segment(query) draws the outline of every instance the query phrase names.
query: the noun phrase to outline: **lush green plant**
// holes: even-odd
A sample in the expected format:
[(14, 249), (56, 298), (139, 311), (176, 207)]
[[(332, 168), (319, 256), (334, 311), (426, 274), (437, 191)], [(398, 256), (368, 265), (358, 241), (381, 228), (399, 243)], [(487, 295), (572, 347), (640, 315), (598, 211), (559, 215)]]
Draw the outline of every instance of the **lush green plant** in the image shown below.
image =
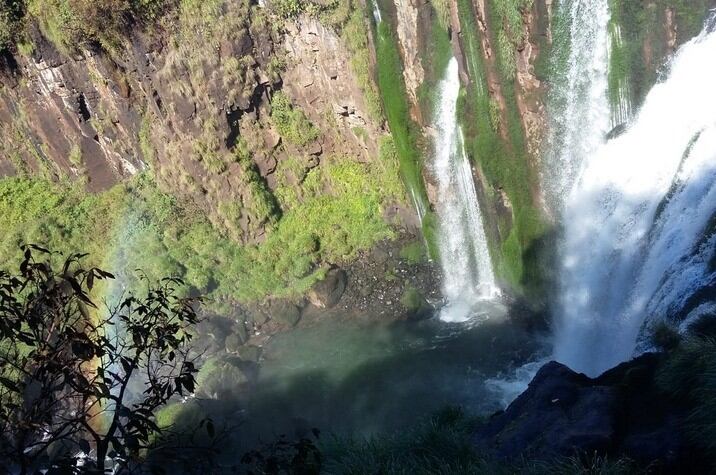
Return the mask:
[(516, 72), (516, 50), (525, 39), (525, 29), (522, 16), (524, 11), (532, 7), (534, 0), (494, 0), (493, 4), (496, 16), (499, 20), (497, 38), (497, 44), (500, 63), (506, 76), (511, 79), (514, 79)]
[(277, 12), (281, 17), (286, 18), (294, 17), (298, 15), (303, 12), (306, 7), (307, 2), (303, 0), (273, 0), (271, 3), (272, 6)]
[[(265, 241), (257, 245), (241, 245), (216, 230), (196, 207), (159, 191), (149, 175), (144, 175), (104, 193), (94, 195), (85, 193), (79, 185), (70, 187), (39, 180), (12, 178), (0, 180), (0, 214), (3, 225), (0, 229), (0, 261), (5, 266), (15, 265), (22, 257), (17, 247), (20, 242), (34, 242), (67, 252), (91, 251), (93, 265), (143, 270), (151, 280), (168, 275), (181, 277), (189, 286), (210, 296), (243, 301), (261, 299), (270, 295), (296, 295), (304, 292), (325, 272), (321, 264), (351, 259), (358, 251), (370, 248), (376, 241), (394, 235), (382, 216), (385, 203), (405, 199), (394, 167), (390, 174), (381, 162), (365, 165), (345, 157), (330, 158), (292, 189), (301, 193), (279, 218), (272, 194), (260, 185), (251, 161), (238, 157), (244, 168), (243, 178), (250, 181), (245, 211), (257, 222), (272, 221)], [(135, 273), (128, 272), (118, 276), (132, 289), (140, 284)], [(228, 220), (234, 215), (233, 207), (223, 207)]]
[(308, 119), (301, 110), (293, 106), (287, 95), (281, 91), (277, 91), (274, 95), (271, 101), (271, 118), (275, 126), (282, 138), (295, 145), (303, 146), (318, 138), (319, 132)]
[(363, 10), (355, 5), (355, 2), (346, 0), (344, 3), (349, 12), (347, 20), (342, 25), (342, 37), (351, 55), (351, 67), (365, 98), (368, 109), (368, 114), (376, 121), (384, 121), (380, 95), (373, 77), (371, 54), (368, 37), (367, 22)]
[(115, 45), (126, 32), (132, 23), (141, 23), (154, 20), (160, 13), (175, 3), (171, 0), (27, 0), (27, 12), (32, 20), (37, 20), (44, 34), (62, 51), (69, 53), (88, 43), (97, 43), (109, 48)]

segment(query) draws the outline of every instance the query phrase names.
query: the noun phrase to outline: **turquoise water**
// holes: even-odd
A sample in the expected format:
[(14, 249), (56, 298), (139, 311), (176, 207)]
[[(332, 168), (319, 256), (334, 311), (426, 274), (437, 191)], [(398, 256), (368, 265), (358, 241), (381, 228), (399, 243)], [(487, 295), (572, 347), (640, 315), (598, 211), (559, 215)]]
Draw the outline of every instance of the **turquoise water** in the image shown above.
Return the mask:
[(326, 432), (370, 435), (377, 432), (397, 430), (446, 405), (459, 405), (476, 414), (489, 414), (502, 408), (503, 395), (484, 383), (489, 379), (509, 376), (518, 367), (539, 357), (540, 346), (531, 335), (509, 320), (505, 307), (494, 303), (485, 303), (473, 320), (464, 324), (441, 323), (437, 318), (420, 322), (367, 323), (345, 318), (326, 320), (274, 337), (266, 347), (257, 381), (250, 391), (246, 418), (241, 431), (268, 439), (276, 435), (297, 433), (314, 427)]

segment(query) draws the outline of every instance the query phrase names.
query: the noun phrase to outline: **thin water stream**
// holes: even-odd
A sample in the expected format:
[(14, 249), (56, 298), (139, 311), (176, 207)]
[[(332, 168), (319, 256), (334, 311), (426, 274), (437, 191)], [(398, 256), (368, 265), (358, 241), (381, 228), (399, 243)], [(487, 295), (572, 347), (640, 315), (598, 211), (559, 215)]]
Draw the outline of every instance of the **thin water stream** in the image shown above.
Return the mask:
[(449, 63), (444, 78), (437, 86), (437, 104), (434, 120), (435, 135), (432, 167), (437, 179), (438, 196), (437, 211), (439, 218), (439, 246), (440, 260), (443, 272), (443, 293), (446, 303), (441, 312), (441, 319), (448, 322), (462, 322), (472, 318), (473, 309), (480, 301), (492, 299), (499, 295), (493, 270), (472, 171), (464, 146), (462, 131), (457, 120), (457, 105), (460, 83), (457, 59), (452, 58)]

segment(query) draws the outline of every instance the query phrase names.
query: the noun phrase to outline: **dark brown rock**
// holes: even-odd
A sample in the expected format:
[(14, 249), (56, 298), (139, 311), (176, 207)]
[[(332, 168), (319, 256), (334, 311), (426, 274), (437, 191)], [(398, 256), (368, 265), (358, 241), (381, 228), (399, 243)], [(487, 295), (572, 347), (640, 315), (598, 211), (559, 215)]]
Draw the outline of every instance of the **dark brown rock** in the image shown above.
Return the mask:
[(347, 274), (341, 269), (331, 269), (323, 280), (315, 284), (309, 292), (308, 297), (311, 303), (318, 308), (331, 308), (338, 304), (346, 288), (347, 282)]

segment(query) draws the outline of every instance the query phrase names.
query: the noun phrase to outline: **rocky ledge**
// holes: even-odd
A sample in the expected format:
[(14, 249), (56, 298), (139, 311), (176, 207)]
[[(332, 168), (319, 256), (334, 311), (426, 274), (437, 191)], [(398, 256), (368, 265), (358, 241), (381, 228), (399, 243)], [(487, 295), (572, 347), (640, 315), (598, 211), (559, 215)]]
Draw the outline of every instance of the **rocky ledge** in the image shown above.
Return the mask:
[(561, 456), (583, 455), (588, 456), (596, 455), (612, 458), (626, 457), (658, 473), (705, 473), (700, 470), (706, 466), (703, 454), (698, 453), (687, 441), (685, 422), (688, 409), (681, 401), (668, 397), (655, 386), (655, 375), (664, 355), (651, 352), (610, 370), (596, 378), (590, 378), (556, 362), (549, 362), (541, 368), (528, 387), (505, 411), (494, 414), (474, 435), (474, 443), (479, 450), (497, 459), (549, 459)]

